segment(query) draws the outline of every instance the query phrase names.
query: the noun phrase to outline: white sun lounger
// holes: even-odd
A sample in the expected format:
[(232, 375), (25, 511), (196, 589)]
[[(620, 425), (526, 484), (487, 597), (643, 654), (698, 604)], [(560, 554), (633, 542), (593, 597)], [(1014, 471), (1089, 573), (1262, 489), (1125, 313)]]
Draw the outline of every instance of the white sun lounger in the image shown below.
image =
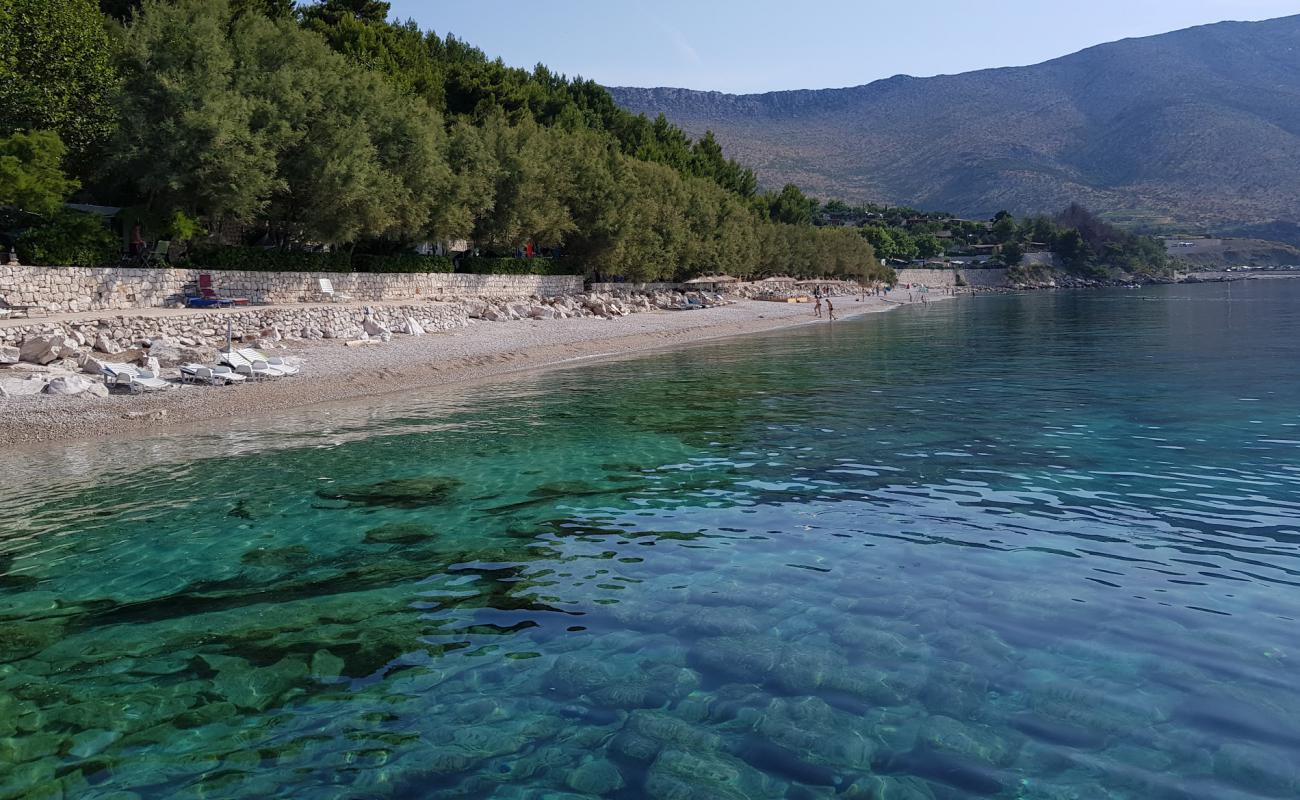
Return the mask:
[(236, 373), (229, 366), (220, 365), (211, 367), (199, 364), (187, 364), (180, 367), (182, 382), (205, 383), (212, 385), (225, 385), (244, 382), (247, 378), (243, 375)]
[(159, 378), (154, 373), (126, 364), (106, 363), (101, 365), (103, 374), (107, 377), (106, 383), (110, 386), (126, 387), (130, 392), (135, 393), (165, 389), (170, 387), (169, 383)]
[(336, 292), (330, 279), (324, 278), (320, 278), (317, 280), (320, 293), (327, 299), (333, 302), (344, 302), (349, 300), (350, 296), (344, 293)]
[(237, 350), (231, 352), (219, 351), (219, 359), (226, 365), (233, 369), (235, 373), (250, 378), (259, 379), (283, 377), (287, 374), (278, 368), (270, 366), (264, 359), (248, 359)]
[(285, 376), (297, 375), (301, 369), (297, 366), (289, 364), (279, 357), (275, 356), (270, 356), (258, 350), (251, 348), (241, 348), (235, 352), (251, 362), (260, 360), (264, 362), (274, 370), (278, 370)]

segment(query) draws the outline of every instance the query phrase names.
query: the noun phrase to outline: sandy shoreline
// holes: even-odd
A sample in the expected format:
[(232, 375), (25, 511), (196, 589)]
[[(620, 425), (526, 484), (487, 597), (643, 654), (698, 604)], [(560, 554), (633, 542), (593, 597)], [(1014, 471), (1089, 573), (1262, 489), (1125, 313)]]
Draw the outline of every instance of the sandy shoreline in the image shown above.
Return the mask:
[[(458, 385), (491, 377), (654, 351), (733, 336), (828, 322), (813, 318), (810, 306), (743, 300), (729, 306), (686, 312), (662, 311), (639, 313), (611, 320), (596, 318), (486, 323), (474, 321), (468, 328), (418, 337), (398, 337), (391, 342), (359, 347), (345, 347), (340, 341), (292, 342), (280, 355), (302, 357), (304, 366), (300, 376), (225, 387), (183, 386), (145, 395), (114, 395), (107, 398), (38, 395), (0, 400), (0, 448), (17, 449), (68, 441), (125, 437), (228, 418), (260, 418), (286, 409), (357, 400), (419, 389)], [(909, 303), (872, 296), (861, 303), (853, 297), (836, 298), (836, 316), (842, 319), (890, 310)]]

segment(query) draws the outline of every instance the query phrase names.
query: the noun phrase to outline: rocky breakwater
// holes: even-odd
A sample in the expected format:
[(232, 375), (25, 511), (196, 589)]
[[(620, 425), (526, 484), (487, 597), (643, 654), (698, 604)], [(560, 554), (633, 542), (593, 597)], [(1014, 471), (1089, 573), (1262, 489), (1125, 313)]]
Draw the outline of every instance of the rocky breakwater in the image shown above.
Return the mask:
[(465, 303), (469, 316), (474, 319), (495, 322), (528, 319), (538, 320), (580, 318), (598, 318), (613, 319), (631, 314), (661, 310), (685, 310), (720, 306), (730, 303), (717, 293), (665, 291), (620, 293), (606, 292), (595, 292), (546, 298), (522, 298), (514, 300), (470, 300)]
[(393, 331), (420, 334), (463, 327), (467, 324), (466, 308), (457, 304), (426, 304), (367, 308), (319, 306), (254, 308), (248, 310), (159, 315), (121, 315), (84, 321), (43, 322), (0, 329), (0, 398), (39, 394), (76, 395), (108, 395), (101, 373), (105, 363), (131, 363), (167, 378), (180, 375), (175, 368), (186, 363), (214, 364), (228, 337), (237, 342), (252, 342), (263, 348), (278, 348), (285, 339), (362, 339), (391, 337)]

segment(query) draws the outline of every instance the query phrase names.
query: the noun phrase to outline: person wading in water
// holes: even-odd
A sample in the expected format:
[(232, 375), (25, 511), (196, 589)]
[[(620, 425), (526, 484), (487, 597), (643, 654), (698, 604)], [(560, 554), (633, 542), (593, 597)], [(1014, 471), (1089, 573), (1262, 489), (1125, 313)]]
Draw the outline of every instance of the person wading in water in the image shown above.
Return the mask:
[(829, 321), (833, 321), (836, 319), (834, 313), (833, 305), (829, 296), (826, 299), (826, 303), (827, 313)]

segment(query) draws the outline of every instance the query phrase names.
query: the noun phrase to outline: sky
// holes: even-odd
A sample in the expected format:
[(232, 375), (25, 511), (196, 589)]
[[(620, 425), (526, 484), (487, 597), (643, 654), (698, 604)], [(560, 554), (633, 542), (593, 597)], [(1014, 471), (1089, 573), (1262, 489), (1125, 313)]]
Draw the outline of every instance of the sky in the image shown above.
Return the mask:
[(1105, 42), (1227, 20), (1258, 20), (1300, 13), (1300, 0), (998, 0), (979, 2), (956, 0), (467, 0), (393, 0), (393, 17), (415, 19), (423, 28), (457, 35), (513, 66), (531, 67), (539, 62), (571, 77), (580, 76), (613, 86), (667, 86), (740, 93), (859, 85), (898, 74), (926, 76), (1036, 63)]

